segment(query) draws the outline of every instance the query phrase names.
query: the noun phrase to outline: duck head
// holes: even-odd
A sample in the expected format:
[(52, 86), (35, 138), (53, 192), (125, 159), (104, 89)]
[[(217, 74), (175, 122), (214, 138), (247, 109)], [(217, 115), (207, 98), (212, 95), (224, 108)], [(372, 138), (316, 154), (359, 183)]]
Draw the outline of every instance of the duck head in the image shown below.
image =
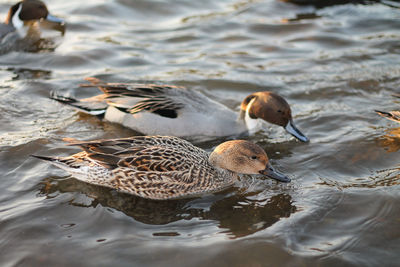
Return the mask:
[(5, 23), (11, 25), (17, 29), (21, 29), (25, 26), (29, 26), (33, 25), (36, 21), (40, 21), (44, 20), (55, 25), (51, 28), (61, 31), (63, 34), (65, 29), (63, 20), (51, 15), (48, 10), (46, 6), (42, 1), (36, 0), (23, 0), (12, 6), (9, 10)]
[(210, 155), (209, 159), (209, 163), (216, 167), (228, 170), (236, 173), (249, 174), (261, 174), (273, 179), (283, 182), (290, 182), (290, 178), (274, 170), (269, 162), (268, 156), (262, 148), (251, 142), (243, 140), (231, 140), (218, 145)]
[(284, 98), (277, 94), (272, 92), (264, 91), (266, 92), (260, 92), (254, 93), (246, 97), (241, 104), (240, 119), (244, 120), (247, 127), (250, 131), (254, 127), (253, 122), (258, 119), (261, 119), (270, 123), (278, 125), (284, 127), (286, 131), (301, 141), (308, 142), (309, 140), (295, 125), (292, 118), (290, 106), (289, 105)]

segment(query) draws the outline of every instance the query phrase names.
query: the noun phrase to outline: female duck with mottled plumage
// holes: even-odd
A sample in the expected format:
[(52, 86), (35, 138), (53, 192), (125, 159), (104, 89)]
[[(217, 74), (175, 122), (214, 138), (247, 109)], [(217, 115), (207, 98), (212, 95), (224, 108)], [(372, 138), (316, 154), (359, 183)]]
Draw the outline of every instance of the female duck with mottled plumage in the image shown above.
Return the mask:
[(81, 86), (96, 86), (104, 93), (93, 97), (79, 100), (58, 95), (53, 92), (51, 97), (59, 102), (70, 105), (84, 112), (94, 115), (104, 115), (105, 119), (111, 122), (117, 123), (147, 135), (168, 135), (182, 137), (191, 137), (204, 136), (208, 137), (227, 136), (236, 136), (248, 132), (253, 133), (259, 129), (260, 122), (264, 121), (284, 127), (286, 131), (301, 141), (308, 142), (309, 140), (295, 125), (292, 118), (290, 106), (284, 98), (275, 93), (266, 91), (253, 93), (245, 98), (241, 104), (239, 116), (232, 110), (197, 91), (175, 86), (165, 85), (116, 83), (104, 83), (94, 78), (87, 78), (92, 83)]
[(33, 156), (47, 161), (65, 170), (78, 179), (88, 183), (112, 188), (118, 191), (150, 199), (168, 199), (198, 196), (223, 190), (233, 185), (239, 179), (238, 174), (260, 174), (284, 182), (290, 182), (289, 178), (273, 169), (269, 162), (268, 156), (262, 148), (255, 144), (248, 141), (240, 140), (227, 141), (221, 144), (210, 154), (186, 141), (177, 137), (161, 136), (135, 136), (137, 137), (82, 142), (72, 139), (66, 139), (71, 145), (80, 146), (84, 151), (68, 157), (55, 157)]
[(32, 28), (36, 27), (38, 22), (44, 20), (54, 24), (52, 28), (60, 31), (63, 33), (65, 29), (64, 21), (58, 18), (51, 15), (48, 10), (46, 6), (42, 1), (36, 0), (25, 0), (17, 3), (10, 8), (4, 24), (0, 24), (0, 39), (2, 44), (5, 42), (9, 42), (12, 40), (25, 38), (28, 34)]

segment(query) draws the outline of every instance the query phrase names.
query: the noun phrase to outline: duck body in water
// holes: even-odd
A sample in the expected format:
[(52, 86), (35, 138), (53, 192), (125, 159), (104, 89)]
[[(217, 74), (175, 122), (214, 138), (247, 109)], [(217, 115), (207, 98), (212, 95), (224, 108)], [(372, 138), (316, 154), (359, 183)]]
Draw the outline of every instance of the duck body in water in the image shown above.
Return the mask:
[(88, 98), (79, 100), (59, 95), (53, 92), (51, 98), (68, 105), (72, 106), (81, 111), (94, 115), (102, 115), (108, 121), (120, 124), (147, 135), (168, 135), (186, 138), (201, 137), (211, 137), (234, 136), (245, 134), (252, 134), (259, 130), (262, 121), (281, 126), (299, 140), (305, 142), (310, 141), (295, 125), (293, 121), (290, 107), (286, 100), (278, 94), (267, 91), (254, 93), (248, 96), (242, 101), (239, 114), (220, 103), (210, 98), (198, 91), (170, 85), (115, 83), (104, 83), (94, 78), (87, 78), (93, 83), (81, 86), (91, 87), (95, 86), (102, 90), (103, 94)]
[(233, 185), (239, 178), (238, 174), (259, 174), (283, 182), (290, 182), (289, 178), (273, 169), (265, 152), (262, 148), (251, 142), (243, 140), (234, 140), (225, 142), (219, 145), (209, 154), (205, 151), (180, 138), (167, 136), (137, 136), (128, 138), (89, 141), (83, 142), (72, 139), (65, 139), (73, 145), (81, 147), (83, 151), (68, 157), (54, 157), (34, 156), (34, 157), (47, 161), (68, 172), (77, 179), (92, 184), (109, 187), (121, 192), (131, 194), (145, 198), (158, 200), (191, 197), (223, 190)]

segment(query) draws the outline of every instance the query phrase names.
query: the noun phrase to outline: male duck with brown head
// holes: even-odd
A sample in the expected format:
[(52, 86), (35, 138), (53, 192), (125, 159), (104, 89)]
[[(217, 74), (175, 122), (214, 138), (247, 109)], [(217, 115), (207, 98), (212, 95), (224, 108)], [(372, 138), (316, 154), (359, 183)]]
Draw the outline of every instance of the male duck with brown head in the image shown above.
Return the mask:
[(65, 170), (78, 179), (88, 183), (112, 188), (118, 191), (150, 199), (169, 199), (191, 197), (223, 190), (233, 185), (238, 179), (240, 174), (259, 174), (283, 182), (290, 182), (289, 178), (273, 169), (264, 150), (256, 144), (243, 140), (228, 141), (221, 144), (210, 154), (182, 139), (176, 137), (162, 136), (135, 136), (137, 137), (82, 142), (72, 139), (65, 139), (73, 145), (82, 147), (83, 151), (68, 157), (54, 157), (34, 156), (34, 157), (47, 161)]
[(93, 97), (79, 100), (54, 94), (50, 97), (60, 102), (70, 105), (84, 112), (94, 115), (104, 115), (105, 119), (111, 122), (118, 123), (147, 135), (168, 135), (188, 138), (202, 136), (207, 137), (236, 136), (245, 133), (253, 133), (256, 129), (259, 122), (263, 121), (284, 127), (288, 132), (301, 141), (308, 142), (308, 138), (294, 125), (289, 104), (280, 95), (270, 92), (257, 92), (246, 97), (241, 106), (239, 115), (224, 105), (211, 99), (198, 91), (170, 85), (138, 84), (116, 83), (105, 83), (93, 78), (88, 78), (92, 83), (81, 86), (96, 86), (104, 93)]
[(261, 119), (267, 122), (283, 127), (288, 132), (301, 141), (308, 142), (309, 140), (295, 125), (293, 121), (290, 106), (284, 98), (277, 94), (272, 92), (265, 91), (263, 92), (256, 92), (246, 97), (241, 104), (240, 115), (240, 119), (245, 121), (245, 123), (250, 132), (259, 129), (260, 119)]
[(45, 21), (53, 25), (49, 28), (55, 29), (64, 33), (65, 28), (64, 21), (50, 14), (46, 6), (42, 1), (36, 0), (24, 0), (17, 3), (10, 8), (4, 24), (0, 24), (0, 38), (1, 42), (4, 42), (4, 39), (12, 33), (16, 33), (18, 35), (13, 35), (21, 39), (26, 37), (30, 30), (37, 26), (37, 22)]

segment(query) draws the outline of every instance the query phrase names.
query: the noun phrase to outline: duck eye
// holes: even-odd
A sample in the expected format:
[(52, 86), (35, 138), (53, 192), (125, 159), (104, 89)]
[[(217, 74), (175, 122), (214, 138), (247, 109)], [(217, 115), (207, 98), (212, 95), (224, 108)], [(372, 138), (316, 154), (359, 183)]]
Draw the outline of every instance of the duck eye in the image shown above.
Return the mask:
[(257, 156), (253, 155), (252, 157), (251, 155), (251, 159), (255, 160), (256, 158), (257, 160)]

